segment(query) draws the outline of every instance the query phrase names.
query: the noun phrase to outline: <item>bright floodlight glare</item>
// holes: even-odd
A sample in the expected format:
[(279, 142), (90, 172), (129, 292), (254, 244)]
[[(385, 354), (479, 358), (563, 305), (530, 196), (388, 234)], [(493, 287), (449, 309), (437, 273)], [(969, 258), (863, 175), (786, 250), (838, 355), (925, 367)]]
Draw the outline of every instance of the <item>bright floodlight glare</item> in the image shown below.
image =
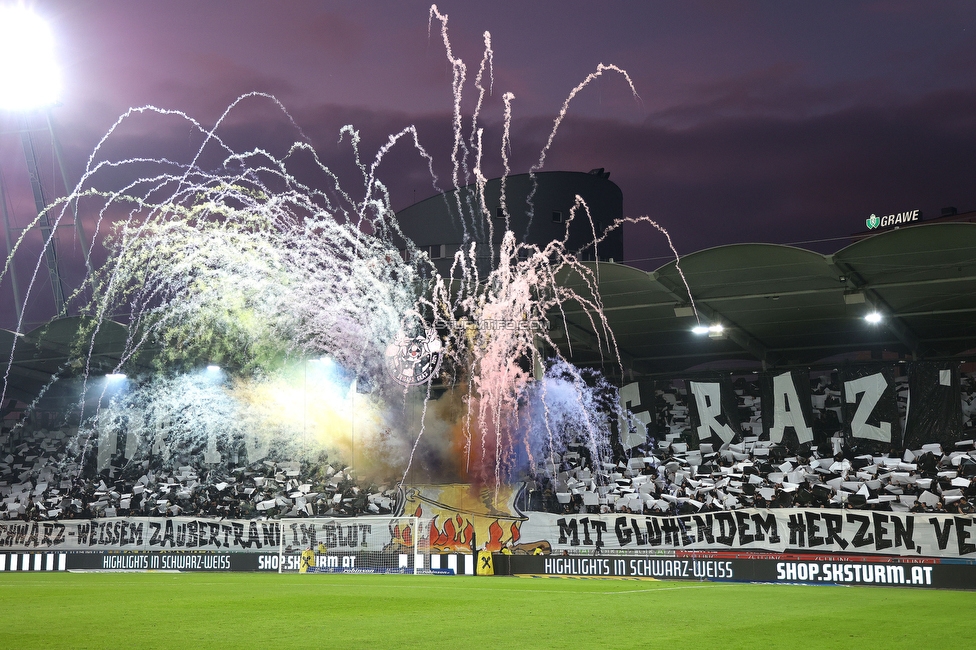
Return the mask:
[(221, 367), (218, 365), (214, 365), (212, 364), (207, 366), (207, 371), (210, 372), (217, 372), (221, 370)]
[(122, 373), (110, 373), (105, 376), (110, 381), (116, 381), (125, 379), (126, 375)]
[(719, 334), (724, 331), (724, 327), (720, 323), (707, 326), (699, 324), (692, 329), (693, 333), (698, 335), (711, 334)]
[(864, 316), (864, 319), (869, 323), (876, 324), (881, 322), (882, 318), (881, 314), (877, 311), (873, 311)]
[(60, 91), (60, 74), (56, 63), (54, 41), (51, 31), (45, 22), (26, 7), (18, 5), (2, 5), (0, 9), (0, 109), (22, 111), (50, 106), (58, 102)]

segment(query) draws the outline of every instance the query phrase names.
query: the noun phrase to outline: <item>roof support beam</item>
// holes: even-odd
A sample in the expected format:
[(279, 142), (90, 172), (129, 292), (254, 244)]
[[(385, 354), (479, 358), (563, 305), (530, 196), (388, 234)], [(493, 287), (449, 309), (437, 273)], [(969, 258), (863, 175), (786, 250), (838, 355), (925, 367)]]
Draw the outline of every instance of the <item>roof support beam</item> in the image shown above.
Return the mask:
[(8, 368), (11, 375), (15, 375), (27, 378), (46, 384), (51, 381), (51, 375), (48, 373), (20, 366), (16, 362)]
[(749, 334), (740, 326), (706, 304), (697, 304), (698, 311), (713, 323), (723, 323), (727, 337), (760, 361), (764, 370), (776, 364), (767, 347)]
[[(592, 332), (568, 320), (564, 320), (567, 330), (568, 338), (592, 350), (598, 351), (602, 354), (607, 345), (607, 341), (603, 340), (604, 345), (600, 345), (601, 340)], [(617, 354), (624, 373), (628, 371), (642, 373), (648, 370), (646, 364), (638, 360), (635, 355), (617, 347)], [(617, 358), (610, 358), (609, 361), (616, 364)]]

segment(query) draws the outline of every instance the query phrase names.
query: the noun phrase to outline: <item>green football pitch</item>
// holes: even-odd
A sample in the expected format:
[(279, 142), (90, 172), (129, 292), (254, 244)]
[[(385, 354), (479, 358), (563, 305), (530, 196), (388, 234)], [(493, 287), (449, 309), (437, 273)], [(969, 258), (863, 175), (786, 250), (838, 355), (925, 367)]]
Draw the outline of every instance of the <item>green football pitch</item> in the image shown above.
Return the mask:
[(976, 592), (938, 591), (885, 588), (769, 585), (586, 579), (426, 576), (169, 573), (84, 574), (56, 573), (0, 573), (0, 646), (7, 648), (287, 648), (310, 647), (383, 648), (573, 648), (715, 647), (730, 648), (800, 647), (887, 647), (947, 648), (972, 646)]

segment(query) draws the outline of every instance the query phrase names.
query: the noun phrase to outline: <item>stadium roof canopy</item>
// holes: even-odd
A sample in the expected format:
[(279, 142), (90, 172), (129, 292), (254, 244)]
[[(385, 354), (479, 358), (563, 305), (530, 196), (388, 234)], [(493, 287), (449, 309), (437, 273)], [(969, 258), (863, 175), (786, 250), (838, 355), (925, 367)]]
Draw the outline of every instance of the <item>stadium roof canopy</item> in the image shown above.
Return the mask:
[[(976, 359), (976, 223), (942, 223), (921, 225), (874, 235), (827, 256), (794, 247), (766, 244), (737, 244), (698, 251), (649, 273), (617, 263), (587, 263), (598, 275), (604, 311), (625, 368), (634, 375), (666, 375), (706, 368), (780, 368), (827, 363), (857, 354), (867, 358)], [(82, 320), (69, 316), (22, 335), (0, 329), (0, 373), (9, 371), (6, 396), (24, 401), (32, 401), (55, 375), (80, 375), (84, 369), (68, 366)], [(607, 375), (616, 375), (618, 367), (579, 304), (565, 305), (565, 325), (558, 313), (551, 316), (553, 340), (578, 364), (602, 366)], [(108, 373), (118, 367), (128, 334), (125, 326), (108, 320), (84, 344), (92, 350), (89, 372), (93, 375)], [(701, 325), (723, 324), (721, 336), (695, 335), (691, 330), (698, 322), (678, 267), (688, 283)], [(151, 356), (150, 349), (144, 357), (126, 360), (125, 372), (138, 372)], [(875, 308), (884, 316), (880, 325), (866, 323), (864, 315)], [(565, 284), (585, 295), (580, 276), (562, 278)], [(16, 340), (12, 364), (7, 363)]]
[[(617, 342), (623, 366), (638, 375), (673, 373), (706, 366), (756, 366), (770, 368), (809, 365), (858, 353), (869, 358), (953, 358), (976, 349), (976, 223), (940, 223), (898, 229), (868, 237), (829, 256), (784, 245), (742, 244), (717, 247), (690, 254), (649, 273), (623, 265), (599, 263), (598, 274), (605, 315)], [(572, 344), (572, 357), (576, 363), (601, 365), (612, 373), (607, 352), (579, 305), (567, 306), (565, 332), (558, 316), (554, 317), (555, 341), (566, 351)], [(692, 301), (702, 325), (723, 324), (721, 335), (695, 335), (691, 330), (697, 323)], [(863, 317), (875, 309), (882, 314), (882, 322), (872, 326)], [(580, 276), (565, 278), (564, 282), (582, 292)], [(690, 298), (680, 273), (690, 288)]]
[(55, 320), (30, 332), (21, 335), (5, 330), (0, 330), (0, 372), (8, 372), (6, 396), (30, 403), (50, 382), (53, 375), (73, 376), (82, 374), (83, 368), (69, 364), (70, 360), (79, 358), (79, 354), (71, 354), (75, 346), (84, 345), (91, 349), (91, 357), (87, 368), (91, 374), (102, 374), (113, 371), (121, 360), (128, 332), (125, 326), (112, 321), (103, 321), (96, 334), (81, 342), (78, 336), (83, 320), (75, 316)]

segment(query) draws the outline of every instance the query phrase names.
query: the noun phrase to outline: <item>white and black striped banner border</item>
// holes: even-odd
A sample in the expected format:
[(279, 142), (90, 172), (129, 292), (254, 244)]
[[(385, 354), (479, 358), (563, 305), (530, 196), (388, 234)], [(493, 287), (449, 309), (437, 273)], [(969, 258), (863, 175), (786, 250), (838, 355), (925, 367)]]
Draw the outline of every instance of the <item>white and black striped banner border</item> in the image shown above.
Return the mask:
[(457, 575), (474, 575), (474, 557), (470, 554), (442, 554), (432, 553), (430, 557), (430, 569), (450, 569)]
[(66, 567), (66, 553), (0, 553), (0, 571), (64, 571)]

